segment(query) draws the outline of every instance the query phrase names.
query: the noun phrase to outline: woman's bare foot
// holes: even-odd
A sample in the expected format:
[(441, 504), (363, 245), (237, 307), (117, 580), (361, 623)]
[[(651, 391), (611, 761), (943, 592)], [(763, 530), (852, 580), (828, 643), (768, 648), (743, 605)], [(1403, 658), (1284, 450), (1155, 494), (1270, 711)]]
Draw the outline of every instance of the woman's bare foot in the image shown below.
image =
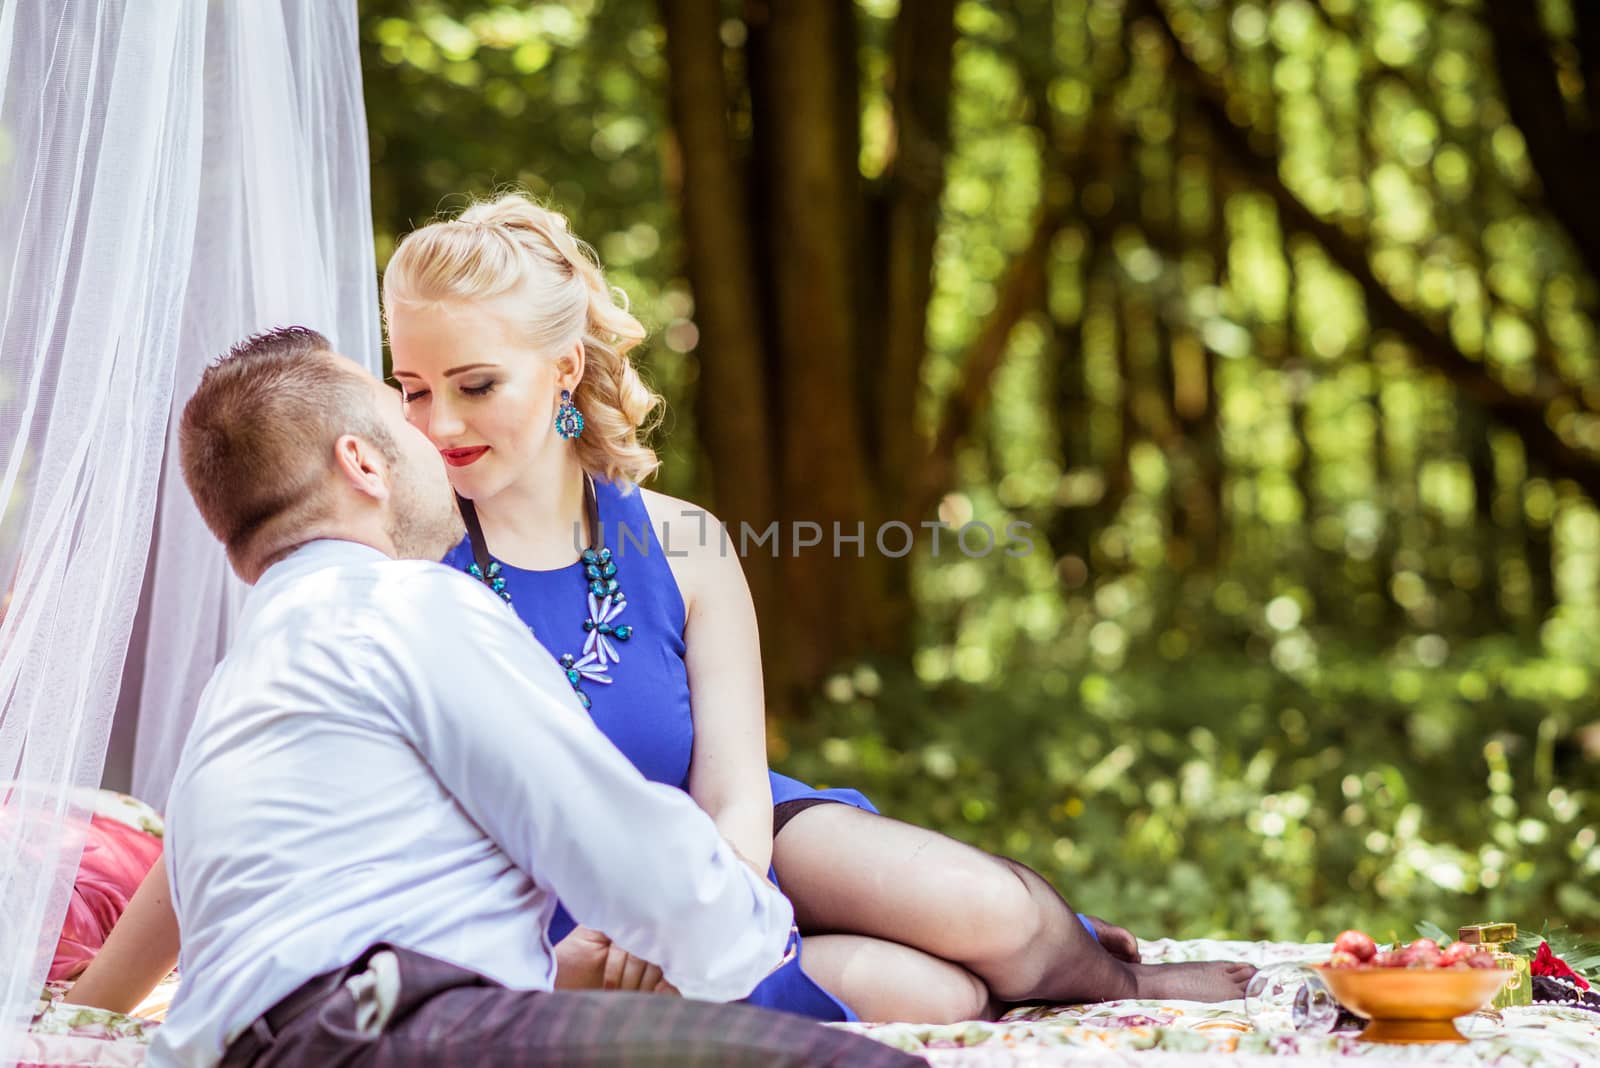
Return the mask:
[(1221, 961), (1142, 965), (1132, 965), (1138, 998), (1145, 999), (1215, 1002), (1243, 998), (1246, 985), (1256, 971), (1256, 967), (1240, 962)]
[(1141, 958), (1137, 938), (1128, 930), (1092, 915), (1085, 915), (1100, 944), (1111, 956), (1129, 963), (1139, 963)]

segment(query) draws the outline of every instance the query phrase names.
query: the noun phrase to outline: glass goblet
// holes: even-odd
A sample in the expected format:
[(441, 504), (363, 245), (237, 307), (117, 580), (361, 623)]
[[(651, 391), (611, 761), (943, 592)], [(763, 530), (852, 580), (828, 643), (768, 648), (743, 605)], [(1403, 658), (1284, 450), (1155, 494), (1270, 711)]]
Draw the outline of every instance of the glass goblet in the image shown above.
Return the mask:
[(1292, 1031), (1311, 1034), (1326, 1034), (1334, 1030), (1340, 1018), (1340, 1005), (1317, 972), (1306, 963), (1291, 962), (1270, 965), (1257, 971), (1247, 985), (1244, 998), (1245, 1012), (1255, 1029), (1265, 1031)]

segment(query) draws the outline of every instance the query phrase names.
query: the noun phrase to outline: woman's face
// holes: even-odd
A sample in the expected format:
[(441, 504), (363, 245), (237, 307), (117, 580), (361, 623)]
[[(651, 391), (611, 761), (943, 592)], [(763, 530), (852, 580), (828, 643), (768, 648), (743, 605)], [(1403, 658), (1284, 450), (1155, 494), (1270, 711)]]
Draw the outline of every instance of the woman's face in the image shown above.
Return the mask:
[(402, 389), (406, 419), (424, 433), (445, 458), (451, 483), (461, 495), (481, 503), (523, 478), (555, 466), (562, 443), (554, 429), (554, 414), (571, 369), (524, 344), (491, 303), (451, 302), (411, 306), (398, 304), (389, 308), (389, 333), (394, 376)]

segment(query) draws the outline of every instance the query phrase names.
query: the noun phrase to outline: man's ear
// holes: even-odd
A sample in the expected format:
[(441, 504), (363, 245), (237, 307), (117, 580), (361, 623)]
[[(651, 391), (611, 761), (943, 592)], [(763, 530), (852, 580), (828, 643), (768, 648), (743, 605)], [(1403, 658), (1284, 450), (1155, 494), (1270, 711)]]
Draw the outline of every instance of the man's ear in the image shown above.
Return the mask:
[(576, 341), (567, 351), (556, 358), (557, 388), (575, 392), (582, 379), (586, 368), (585, 350), (581, 341)]
[(388, 465), (382, 454), (366, 439), (354, 434), (344, 434), (337, 439), (334, 446), (334, 459), (336, 472), (359, 492), (379, 502), (386, 500), (390, 494)]

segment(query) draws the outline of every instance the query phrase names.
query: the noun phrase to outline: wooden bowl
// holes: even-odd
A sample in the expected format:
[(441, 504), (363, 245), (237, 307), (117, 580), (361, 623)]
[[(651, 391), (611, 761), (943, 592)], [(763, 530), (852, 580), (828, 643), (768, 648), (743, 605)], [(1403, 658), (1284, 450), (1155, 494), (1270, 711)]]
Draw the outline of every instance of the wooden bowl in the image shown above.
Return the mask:
[(1336, 998), (1348, 1009), (1370, 1020), (1360, 1037), (1363, 1041), (1403, 1044), (1469, 1041), (1454, 1026), (1454, 1020), (1486, 1007), (1514, 972), (1501, 969), (1444, 968), (1386, 968), (1382, 967), (1334, 968), (1320, 964), (1316, 969)]

